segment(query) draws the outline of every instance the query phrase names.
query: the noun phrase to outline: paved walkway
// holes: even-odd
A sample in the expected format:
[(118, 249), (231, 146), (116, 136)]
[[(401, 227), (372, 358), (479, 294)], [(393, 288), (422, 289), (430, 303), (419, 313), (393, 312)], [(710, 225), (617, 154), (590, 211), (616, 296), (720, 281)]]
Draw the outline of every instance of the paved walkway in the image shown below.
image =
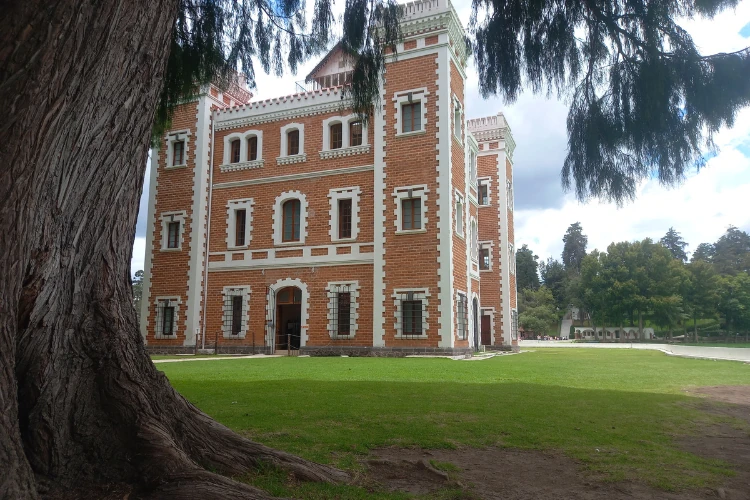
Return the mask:
[(208, 356), (204, 357), (200, 356), (185, 355), (184, 359), (158, 359), (152, 360), (154, 364), (161, 363), (183, 362), (198, 361), (212, 361), (238, 359), (266, 359), (282, 357), (281, 355), (271, 355), (258, 354), (254, 355), (230, 356), (224, 356), (220, 355), (216, 356)]
[(581, 343), (569, 341), (545, 341), (523, 340), (518, 342), (521, 348), (540, 347), (553, 348), (593, 348), (657, 350), (673, 356), (701, 359), (729, 360), (750, 363), (750, 348), (735, 348), (692, 346), (686, 346), (674, 344), (636, 343)]

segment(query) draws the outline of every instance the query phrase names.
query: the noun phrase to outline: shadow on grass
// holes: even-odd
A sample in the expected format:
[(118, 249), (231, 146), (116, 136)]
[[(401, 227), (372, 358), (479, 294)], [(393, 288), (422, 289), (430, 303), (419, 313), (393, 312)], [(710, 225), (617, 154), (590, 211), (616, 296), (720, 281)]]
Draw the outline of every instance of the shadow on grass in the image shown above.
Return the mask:
[(674, 435), (696, 433), (700, 426), (720, 418), (697, 410), (699, 399), (680, 395), (576, 388), (513, 382), (486, 383), (327, 381), (314, 380), (224, 381), (217, 383), (176, 380), (174, 386), (200, 408), (224, 424), (254, 440), (318, 461), (353, 470), (360, 469), (358, 460), (372, 449), (387, 446), (434, 448), (498, 446), (526, 449), (556, 449), (579, 461), (583, 470), (605, 481), (638, 480), (668, 491), (717, 484), (732, 471), (726, 463), (704, 459), (678, 449)]

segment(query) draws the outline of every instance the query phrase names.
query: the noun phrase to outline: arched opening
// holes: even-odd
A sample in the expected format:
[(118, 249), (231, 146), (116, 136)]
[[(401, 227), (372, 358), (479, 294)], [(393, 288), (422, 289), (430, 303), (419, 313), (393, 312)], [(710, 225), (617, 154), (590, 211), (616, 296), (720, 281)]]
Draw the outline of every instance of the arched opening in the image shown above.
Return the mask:
[(301, 318), (302, 290), (294, 286), (289, 286), (284, 288), (279, 289), (276, 295), (276, 344), (275, 351), (284, 350), (299, 351), (301, 343)]

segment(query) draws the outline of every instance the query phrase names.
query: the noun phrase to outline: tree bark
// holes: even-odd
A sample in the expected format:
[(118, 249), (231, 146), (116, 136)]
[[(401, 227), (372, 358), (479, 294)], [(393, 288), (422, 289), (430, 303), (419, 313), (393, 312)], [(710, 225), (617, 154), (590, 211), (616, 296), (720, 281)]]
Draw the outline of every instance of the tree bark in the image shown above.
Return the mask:
[(74, 487), (86, 483), (129, 483), (138, 497), (169, 498), (269, 498), (264, 492), (218, 475), (238, 475), (264, 462), (283, 468), (305, 480), (347, 481), (346, 473), (247, 441), (209, 418), (175, 392), (149, 359), (137, 326), (130, 279), (131, 252), (154, 112), (160, 94), (177, 0), (67, 0), (52, 3), (35, 0), (12, 0), (4, 5), (0, 25), (0, 107), (6, 114), (0, 125), (0, 401), (0, 498), (35, 498), (49, 489)]

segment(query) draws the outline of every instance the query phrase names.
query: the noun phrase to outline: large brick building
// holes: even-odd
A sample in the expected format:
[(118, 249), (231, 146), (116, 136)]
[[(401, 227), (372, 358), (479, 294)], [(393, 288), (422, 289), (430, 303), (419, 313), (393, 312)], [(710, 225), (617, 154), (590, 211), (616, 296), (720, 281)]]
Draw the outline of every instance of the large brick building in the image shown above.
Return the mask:
[(342, 94), (352, 66), (335, 47), (308, 76), (310, 91), (263, 101), (251, 101), (251, 94), (239, 87), (225, 92), (208, 85), (197, 98), (176, 108), (172, 125), (152, 159), (141, 327), (146, 343), (154, 351), (177, 352), (218, 346), (222, 352), (277, 352), (295, 348), (315, 354), (467, 352), (479, 344), (498, 347), (516, 345), (516, 292), (514, 272), (512, 170), (513, 138), (502, 114), (466, 121), (464, 105), (467, 57), (460, 20), (448, 0), (424, 0), (406, 4), (397, 59), (387, 62), (379, 105), (366, 125), (348, 109)]

